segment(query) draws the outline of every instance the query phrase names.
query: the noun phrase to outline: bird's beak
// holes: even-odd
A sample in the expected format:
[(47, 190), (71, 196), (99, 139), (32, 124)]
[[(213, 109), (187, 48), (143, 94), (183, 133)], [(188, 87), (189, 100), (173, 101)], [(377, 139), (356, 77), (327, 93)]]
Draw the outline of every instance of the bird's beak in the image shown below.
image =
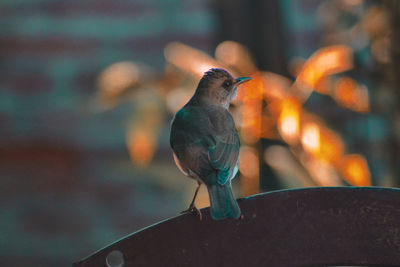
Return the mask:
[(249, 77), (239, 77), (241, 78), (237, 78), (235, 84), (238, 85), (239, 85), (246, 82), (251, 80), (253, 78)]

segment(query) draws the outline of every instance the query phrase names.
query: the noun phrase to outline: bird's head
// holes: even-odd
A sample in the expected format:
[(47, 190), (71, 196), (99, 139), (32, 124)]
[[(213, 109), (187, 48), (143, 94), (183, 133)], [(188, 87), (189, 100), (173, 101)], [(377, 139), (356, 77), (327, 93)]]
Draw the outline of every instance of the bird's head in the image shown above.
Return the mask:
[(229, 104), (236, 96), (237, 90), (237, 86), (252, 79), (249, 77), (233, 78), (231, 74), (225, 70), (220, 68), (213, 68), (206, 72), (201, 79), (198, 86), (196, 90), (195, 96), (201, 99), (200, 100), (212, 104), (221, 105), (228, 109)]

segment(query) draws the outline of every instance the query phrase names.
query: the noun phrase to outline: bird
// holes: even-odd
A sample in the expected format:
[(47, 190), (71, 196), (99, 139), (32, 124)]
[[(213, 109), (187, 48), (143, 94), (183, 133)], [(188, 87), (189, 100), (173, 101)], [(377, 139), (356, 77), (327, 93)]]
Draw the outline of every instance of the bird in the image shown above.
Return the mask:
[(229, 72), (221, 68), (212, 68), (204, 73), (192, 97), (174, 116), (171, 123), (170, 140), (174, 160), (178, 168), (184, 175), (196, 180), (198, 184), (192, 201), (188, 209), (182, 212), (197, 212), (201, 221), (202, 215), (200, 211), (195, 205), (195, 200), (202, 183), (206, 186), (209, 195), (211, 216), (215, 220), (230, 218), (236, 219), (243, 218), (241, 211), (233, 194), (231, 182), (237, 175), (239, 167), (239, 161), (240, 139), (233, 119), (229, 111), (229, 106), (232, 100), (237, 96), (237, 86), (252, 79), (249, 77), (234, 78)]

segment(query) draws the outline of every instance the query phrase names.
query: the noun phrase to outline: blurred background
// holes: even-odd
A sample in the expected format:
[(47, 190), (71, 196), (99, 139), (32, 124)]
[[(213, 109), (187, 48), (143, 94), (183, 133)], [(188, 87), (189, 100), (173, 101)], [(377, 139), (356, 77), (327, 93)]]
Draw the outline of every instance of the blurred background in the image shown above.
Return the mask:
[[(253, 80), (240, 87), (237, 99), (231, 107), (242, 141), (240, 175), (234, 182), (236, 197), (243, 197), (272, 190), (316, 186), (399, 186), (400, 103), (400, 30), (400, 4), (396, 1), (324, 0), (241, 1), (237, 0), (145, 0), (91, 0), (87, 1), (21, 0), (3, 0), (0, 4), (1, 15), (0, 22), (0, 193), (0, 259), (4, 266), (66, 266), (124, 236), (156, 222), (175, 216), (188, 207), (196, 186), (195, 182), (184, 177), (174, 165), (169, 144), (169, 126), (173, 115), (190, 98), (203, 72), (212, 67), (224, 67), (236, 76), (252, 76)], [(203, 187), (196, 204), (202, 208), (208, 205), (208, 196)]]

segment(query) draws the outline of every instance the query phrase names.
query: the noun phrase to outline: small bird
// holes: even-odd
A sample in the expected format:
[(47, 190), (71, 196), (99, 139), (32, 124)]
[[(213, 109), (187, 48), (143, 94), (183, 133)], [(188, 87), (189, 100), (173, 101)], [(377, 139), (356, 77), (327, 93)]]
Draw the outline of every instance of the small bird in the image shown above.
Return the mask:
[(192, 201), (189, 207), (185, 212), (197, 212), (202, 220), (202, 215), (194, 204), (198, 192), (202, 184), (206, 186), (209, 194), (211, 214), (212, 218), (216, 220), (227, 218), (241, 218), (241, 212), (232, 191), (231, 180), (236, 176), (239, 166), (239, 158), (240, 140), (232, 117), (228, 110), (230, 102), (236, 97), (237, 86), (252, 79), (250, 77), (234, 78), (225, 69), (213, 68), (206, 72), (201, 79), (194, 94), (187, 104), (175, 114), (171, 126), (170, 143), (176, 165), (184, 175), (197, 180), (198, 184)]

